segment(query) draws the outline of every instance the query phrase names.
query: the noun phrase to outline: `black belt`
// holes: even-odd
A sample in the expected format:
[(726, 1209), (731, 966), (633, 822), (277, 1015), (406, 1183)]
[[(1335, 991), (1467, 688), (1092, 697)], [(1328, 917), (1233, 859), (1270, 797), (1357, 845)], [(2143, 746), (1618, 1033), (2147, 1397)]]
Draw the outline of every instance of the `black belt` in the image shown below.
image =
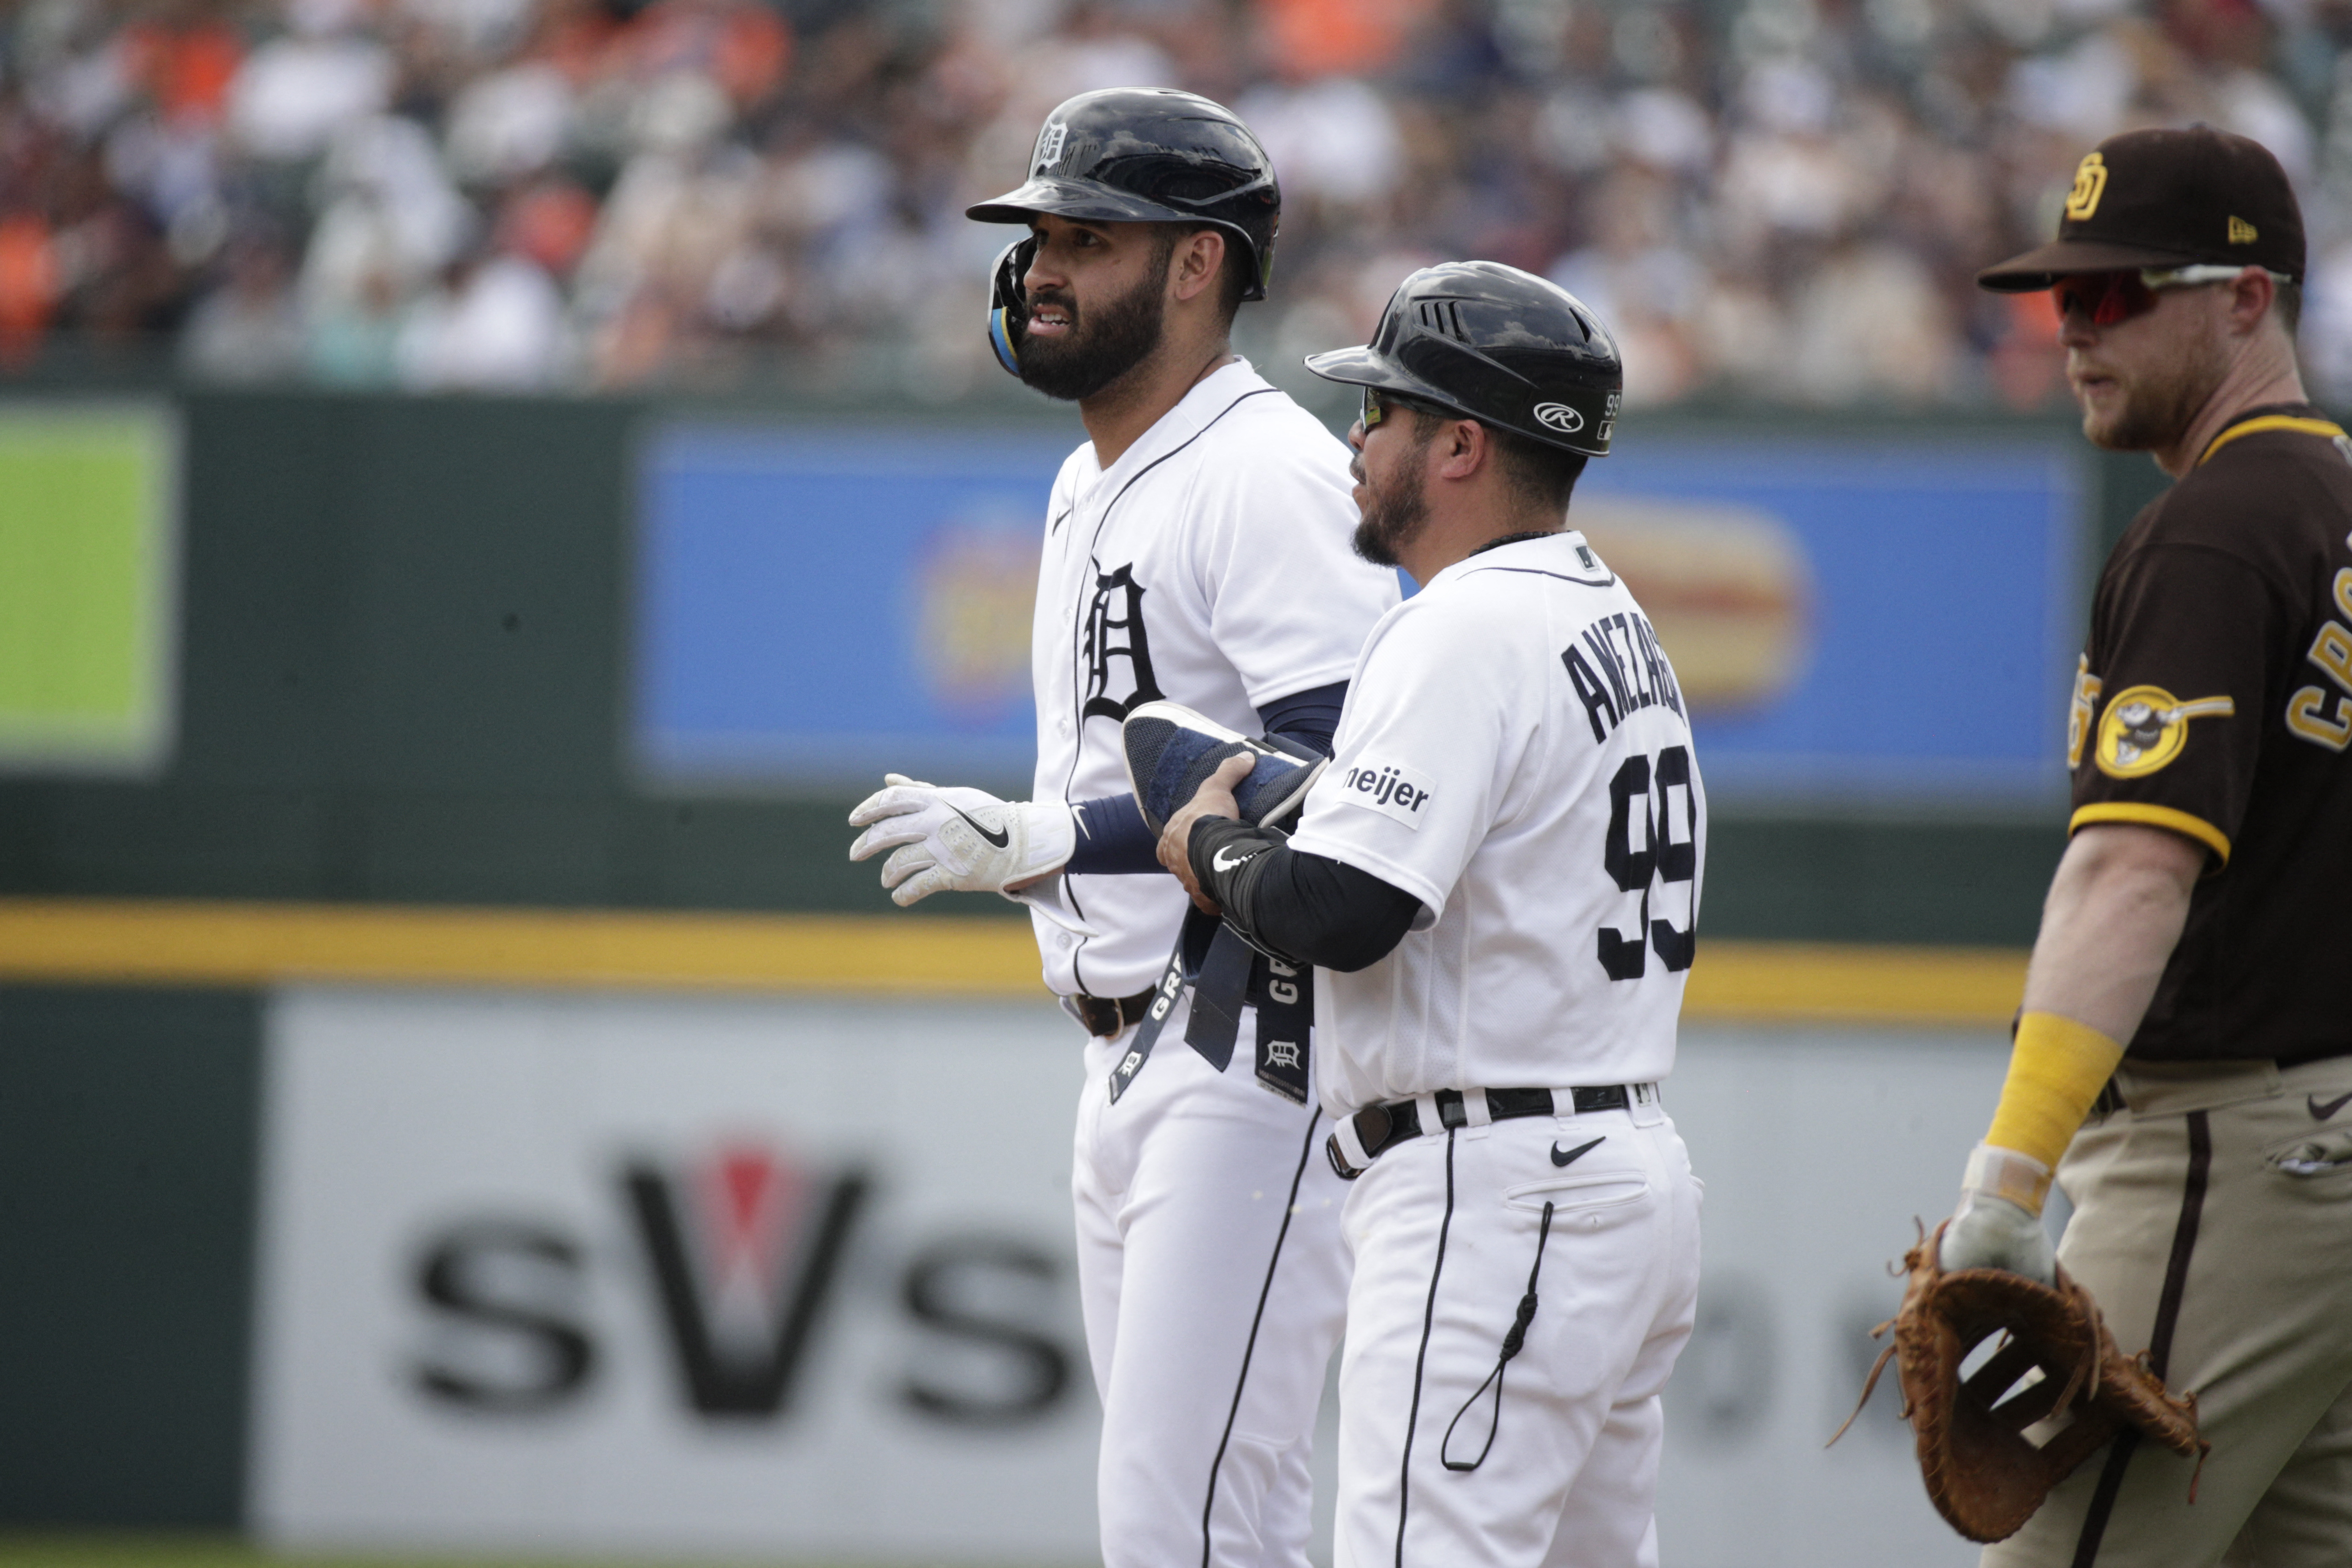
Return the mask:
[(1094, 1037), (1112, 1038), (1142, 1018), (1158, 992), (1155, 984), (1126, 997), (1112, 999), (1080, 994), (1060, 997), (1061, 1006)]
[(2090, 1110), (2090, 1114), (2105, 1116), (2125, 1109), (2125, 1102), (2112, 1077), (2102, 1087)]
[[(1594, 1087), (1577, 1087), (1566, 1091), (1572, 1099), (1572, 1111), (1559, 1111), (1554, 1091), (1548, 1088), (1488, 1089), (1484, 1093), (1491, 1121), (1560, 1114), (1580, 1114), (1631, 1109), (1638, 1090), (1622, 1084)], [(1391, 1147), (1422, 1135), (1425, 1130), (1421, 1125), (1419, 1101), (1409, 1100), (1367, 1106), (1350, 1118), (1368, 1159), (1375, 1159)], [(1443, 1128), (1459, 1128), (1469, 1124), (1463, 1091), (1440, 1089), (1433, 1096)], [(1356, 1180), (1364, 1169), (1348, 1164), (1335, 1135), (1327, 1140), (1327, 1154), (1336, 1173), (1344, 1180)], [(1642, 1085), (1638, 1087), (1654, 1096), (1653, 1086)]]

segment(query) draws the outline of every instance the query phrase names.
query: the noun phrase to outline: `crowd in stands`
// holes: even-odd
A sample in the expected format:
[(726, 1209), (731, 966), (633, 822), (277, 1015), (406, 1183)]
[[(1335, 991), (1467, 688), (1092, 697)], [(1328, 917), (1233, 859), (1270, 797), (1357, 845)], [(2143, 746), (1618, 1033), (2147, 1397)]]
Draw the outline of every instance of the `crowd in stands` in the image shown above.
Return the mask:
[(2050, 234), (2083, 151), (2120, 128), (2206, 121), (2263, 141), (2298, 183), (2314, 244), (2304, 349), (2323, 387), (2352, 395), (2352, 0), (15, 0), (0, 12), (0, 375), (58, 354), (167, 347), (192, 378), (366, 387), (584, 390), (785, 383), (954, 398), (994, 371), (981, 331), (987, 265), (1008, 235), (962, 218), (965, 205), (1016, 184), (1045, 112), (1071, 93), (1112, 85), (1183, 85), (1236, 107), (1273, 153), (1286, 197), (1271, 303), (1244, 308), (1242, 346), (1270, 369), (1365, 335), (1394, 283), (1430, 260), (1484, 256), (1550, 275), (1597, 308), (1623, 341), (1630, 400), (2036, 408), (2064, 395), (2047, 296), (1990, 297), (1971, 286), (1976, 268)]

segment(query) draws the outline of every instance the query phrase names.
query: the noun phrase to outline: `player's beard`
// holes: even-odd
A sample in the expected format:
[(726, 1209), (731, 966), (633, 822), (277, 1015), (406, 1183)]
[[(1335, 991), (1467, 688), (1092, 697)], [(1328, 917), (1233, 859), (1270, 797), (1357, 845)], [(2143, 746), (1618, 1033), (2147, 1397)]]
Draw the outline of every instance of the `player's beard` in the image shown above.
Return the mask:
[(1394, 568), (1402, 565), (1401, 554), (1426, 525), (1428, 511), (1424, 480), (1429, 451), (1437, 424), (1408, 411), (1417, 427), (1410, 434), (1411, 448), (1395, 461), (1389, 484), (1378, 484), (1357, 458), (1358, 476), (1369, 493), (1362, 516), (1352, 536), (1352, 548), (1360, 558), (1376, 565)]
[(1083, 401), (1094, 396), (1131, 371), (1160, 345), (1165, 310), (1164, 264), (1151, 269), (1129, 292), (1105, 301), (1083, 314), (1074, 295), (1062, 289), (1042, 292), (1031, 307), (1052, 301), (1067, 310), (1070, 328), (1060, 339), (1041, 340), (1025, 335), (1019, 350), (1021, 381), (1056, 400)]
[(2103, 449), (2117, 451), (2162, 451), (2181, 441), (2221, 383), (2222, 357), (2215, 345), (2176, 340), (2166, 358), (2136, 368), (2127, 379), (2117, 368), (2102, 366), (2122, 395), (2102, 411), (2084, 402), (2082, 429), (2086, 439)]

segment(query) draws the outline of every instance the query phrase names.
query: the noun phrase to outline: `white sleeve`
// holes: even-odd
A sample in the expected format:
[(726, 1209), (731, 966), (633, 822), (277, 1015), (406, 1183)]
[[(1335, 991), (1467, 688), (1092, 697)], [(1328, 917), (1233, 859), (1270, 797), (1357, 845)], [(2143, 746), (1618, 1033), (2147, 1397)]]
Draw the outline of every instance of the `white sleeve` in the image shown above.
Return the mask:
[(1352, 865), (1413, 896), (1424, 906), (1414, 930), (1433, 924), (1467, 863), (1486, 838), (1529, 739), (1513, 715), (1518, 707), (1509, 641), (1478, 626), (1475, 605), (1408, 609), (1382, 629), (1351, 687), (1336, 742), (1336, 759), (1310, 791), (1291, 847)]
[[(1400, 598), (1394, 573), (1362, 562), (1349, 544), (1359, 517), (1343, 463), (1329, 451), (1296, 444), (1286, 447), (1262, 446), (1240, 462), (1209, 463), (1201, 472), (1192, 509), (1203, 522), (1195, 538), (1194, 562), (1207, 606), (1213, 642), (1239, 676), (1249, 702), (1258, 709), (1281, 697), (1349, 679), (1370, 630)], [(1333, 440), (1318, 426), (1308, 438), (1329, 447)]]

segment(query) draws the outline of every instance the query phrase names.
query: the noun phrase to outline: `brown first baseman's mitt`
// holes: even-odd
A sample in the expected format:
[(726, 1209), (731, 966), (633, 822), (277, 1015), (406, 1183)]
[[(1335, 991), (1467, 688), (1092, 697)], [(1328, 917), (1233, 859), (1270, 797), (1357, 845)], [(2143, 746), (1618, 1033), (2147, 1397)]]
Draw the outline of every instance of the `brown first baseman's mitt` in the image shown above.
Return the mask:
[[(1942, 1225), (1905, 1255), (1909, 1281), (1897, 1316), (1874, 1331), (1874, 1338), (1893, 1327), (1894, 1340), (1873, 1368), (1855, 1414), (1866, 1404), (1889, 1357), (1895, 1357), (1926, 1488), (1937, 1510), (1964, 1537), (1981, 1543), (2000, 1541), (2019, 1531), (2055, 1486), (2109, 1440), (2128, 1429), (2200, 1465), (2210, 1446), (2199, 1436), (2193, 1395), (2172, 1394), (2141, 1355), (2122, 1354), (2088, 1291), (2058, 1268), (2054, 1288), (2004, 1269), (1980, 1268), (1945, 1272), (1938, 1263)], [(1963, 1363), (1988, 1341), (1998, 1341), (1982, 1363), (1964, 1377)]]

